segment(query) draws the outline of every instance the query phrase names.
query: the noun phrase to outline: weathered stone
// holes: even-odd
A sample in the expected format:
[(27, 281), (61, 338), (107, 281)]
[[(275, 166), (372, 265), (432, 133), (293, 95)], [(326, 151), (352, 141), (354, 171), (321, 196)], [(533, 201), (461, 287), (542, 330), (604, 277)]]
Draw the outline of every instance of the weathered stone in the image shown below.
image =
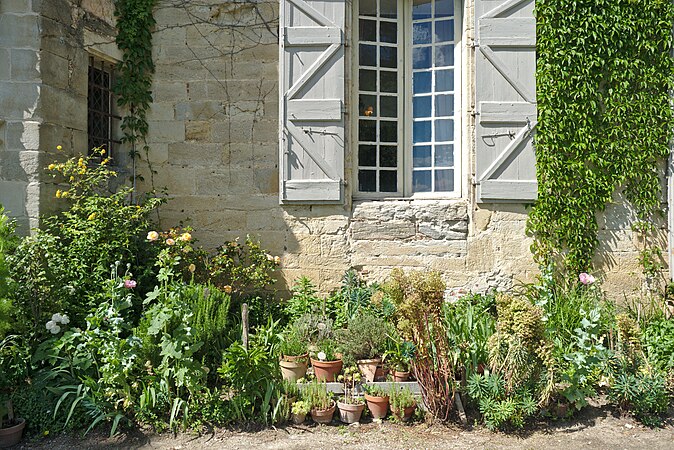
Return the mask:
[(11, 13), (19, 13), (23, 14), (32, 12), (31, 7), (30, 0), (2, 0), (0, 3), (0, 14)]
[(351, 237), (356, 240), (402, 240), (412, 238), (415, 234), (415, 228), (413, 223), (400, 221), (392, 222), (368, 222), (354, 221), (351, 226)]
[(37, 109), (41, 88), (37, 83), (28, 82), (24, 83), (0, 82), (0, 104), (2, 107), (3, 120), (8, 120), (15, 119), (20, 120), (33, 117)]
[(25, 15), (3, 14), (0, 17), (0, 41), (4, 48), (29, 48), (37, 50), (40, 46), (39, 31), (39, 15)]
[(184, 165), (205, 166), (210, 166), (221, 163), (223, 155), (222, 150), (222, 146), (218, 144), (190, 143), (182, 142), (170, 143), (168, 147), (169, 157), (170, 164)]
[(10, 50), (5, 48), (0, 48), (0, 61), (4, 61), (4, 63), (0, 65), (0, 81), (8, 81), (10, 78), (11, 66), (8, 62), (10, 61)]
[(8, 181), (0, 181), (0, 204), (5, 208), (6, 214), (12, 217), (20, 217), (26, 215), (26, 191), (28, 183), (24, 182)]
[(185, 142), (185, 126), (183, 121), (151, 121), (147, 123), (152, 128), (152, 134), (148, 140), (149, 142), (168, 143)]
[(206, 101), (202, 102), (180, 102), (175, 105), (175, 109), (176, 119), (181, 120), (205, 120), (222, 119), (224, 114), (224, 107), (222, 103), (217, 101)]

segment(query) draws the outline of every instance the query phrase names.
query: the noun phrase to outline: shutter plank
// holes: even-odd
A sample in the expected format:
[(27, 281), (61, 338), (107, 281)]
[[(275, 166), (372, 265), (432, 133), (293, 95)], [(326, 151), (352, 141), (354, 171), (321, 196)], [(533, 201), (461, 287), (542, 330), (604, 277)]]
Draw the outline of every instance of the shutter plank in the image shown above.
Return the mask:
[(285, 44), (293, 46), (305, 45), (336, 44), (342, 44), (342, 34), (340, 29), (335, 27), (293, 27), (285, 29)]

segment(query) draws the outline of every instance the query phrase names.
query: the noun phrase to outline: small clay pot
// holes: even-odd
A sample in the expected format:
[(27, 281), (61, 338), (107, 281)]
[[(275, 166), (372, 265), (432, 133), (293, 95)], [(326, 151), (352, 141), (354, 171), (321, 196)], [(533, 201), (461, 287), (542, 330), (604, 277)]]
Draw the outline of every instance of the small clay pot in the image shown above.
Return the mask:
[(353, 404), (338, 402), (337, 404), (339, 409), (340, 419), (343, 423), (350, 424), (358, 422), (360, 419), (365, 406), (363, 403)]
[(10, 447), (17, 444), (21, 441), (23, 431), (26, 425), (26, 419), (21, 418), (17, 419), (18, 424), (5, 428), (0, 428), (0, 448)]
[(312, 357), (311, 364), (314, 369), (314, 373), (318, 381), (335, 382), (337, 374), (341, 371), (343, 363), (341, 359), (334, 361), (326, 361), (314, 360)]
[(393, 372), (393, 376), (394, 382), (403, 382), (408, 381), (411, 372), (407, 371), (402, 372), (397, 370)]
[(313, 409), (311, 411), (311, 416), (313, 421), (317, 423), (325, 424), (329, 424), (332, 420), (335, 411), (336, 405), (333, 400), (331, 407), (327, 409), (323, 410)]
[(386, 417), (388, 411), (389, 405), (389, 396), (378, 397), (380, 396), (372, 396), (366, 393), (364, 396), (368, 407), (374, 419), (382, 419)]
[(391, 408), (391, 411), (395, 418), (404, 422), (405, 422), (409, 421), (412, 416), (413, 415), (416, 408), (416, 404), (415, 404), (403, 409), (402, 414), (401, 416), (400, 411)]
[(296, 414), (292, 413), (291, 415), (291, 419), (294, 424), (299, 425), (303, 423), (305, 421), (306, 417), (306, 413), (302, 414)]
[(289, 357), (284, 357), (279, 363), (281, 370), (283, 379), (287, 380), (291, 382), (295, 382), (299, 379), (303, 378), (306, 374), (308, 366), (308, 363), (306, 359), (303, 362), (300, 358), (292, 361), (284, 359)]
[(375, 380), (377, 369), (380, 363), (381, 363), (381, 359), (378, 358), (374, 359), (370, 359), (358, 360), (357, 363), (358, 368), (363, 376), (364, 376), (367, 382), (372, 382)]

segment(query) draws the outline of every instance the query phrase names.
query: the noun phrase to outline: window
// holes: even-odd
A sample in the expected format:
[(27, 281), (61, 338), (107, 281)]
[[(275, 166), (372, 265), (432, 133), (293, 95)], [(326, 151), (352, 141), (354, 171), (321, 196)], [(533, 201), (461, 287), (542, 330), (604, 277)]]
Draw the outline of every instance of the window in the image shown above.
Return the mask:
[(114, 65), (91, 56), (89, 61), (88, 76), (88, 144), (89, 152), (94, 148), (105, 148), (109, 155), (114, 158), (120, 141), (114, 139), (120, 117), (114, 114), (115, 108), (114, 95), (112, 91), (114, 71)]
[(357, 142), (357, 188), (359, 193), (375, 196), (444, 195), (458, 195), (460, 186), (459, 179), (458, 123), (457, 69), (460, 22), (457, 18), (454, 0), (359, 0), (357, 7), (357, 75), (355, 79), (358, 95)]

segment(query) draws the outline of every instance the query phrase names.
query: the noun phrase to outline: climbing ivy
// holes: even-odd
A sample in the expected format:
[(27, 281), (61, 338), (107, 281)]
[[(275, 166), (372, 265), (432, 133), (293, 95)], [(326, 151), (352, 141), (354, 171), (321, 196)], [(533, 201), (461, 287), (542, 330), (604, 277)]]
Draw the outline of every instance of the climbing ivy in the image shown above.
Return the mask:
[(597, 214), (604, 210), (617, 193), (622, 194), (635, 213), (634, 228), (645, 233), (652, 231), (655, 216), (661, 209), (661, 178), (674, 124), (670, 93), (674, 83), (674, 62), (671, 56), (674, 9), (671, 0), (536, 0), (537, 31), (537, 94), (539, 121), (536, 142), (538, 198), (529, 217), (528, 228), (535, 236), (534, 255), (542, 265), (559, 260), (569, 274), (590, 270), (598, 241)]
[(131, 144), (131, 155), (134, 160), (138, 155), (136, 144), (141, 141), (146, 152), (149, 150), (144, 140), (148, 132), (148, 123), (146, 117), (146, 113), (152, 101), (151, 87), (154, 70), (154, 64), (152, 58), (152, 30), (155, 24), (153, 9), (157, 0), (114, 0), (117, 33), (116, 44), (123, 54), (122, 60), (118, 65), (118, 75), (114, 89), (117, 96), (118, 105), (126, 108), (127, 112), (123, 118), (121, 126), (124, 134), (123, 141)]

